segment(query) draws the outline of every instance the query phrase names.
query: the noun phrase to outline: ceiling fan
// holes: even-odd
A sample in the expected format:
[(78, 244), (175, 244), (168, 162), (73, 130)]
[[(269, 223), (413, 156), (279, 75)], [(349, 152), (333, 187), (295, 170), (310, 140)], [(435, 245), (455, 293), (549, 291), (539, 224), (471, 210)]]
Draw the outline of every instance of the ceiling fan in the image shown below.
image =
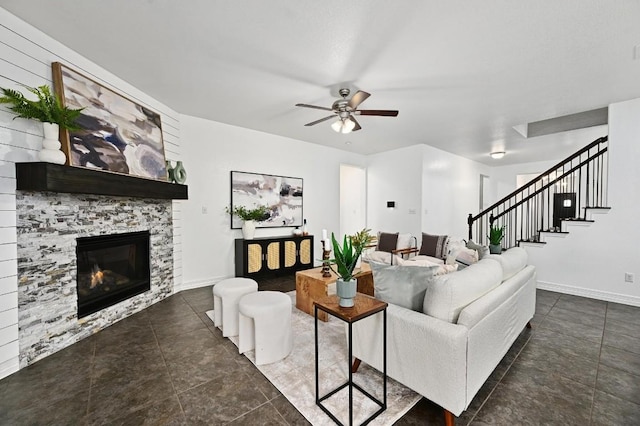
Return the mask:
[(349, 88), (343, 88), (338, 91), (342, 98), (334, 102), (331, 108), (299, 103), (295, 105), (301, 107), (331, 111), (331, 115), (309, 123), (304, 126), (312, 126), (331, 119), (337, 116), (338, 120), (332, 124), (332, 128), (337, 132), (342, 133), (348, 133), (362, 129), (354, 115), (385, 116), (395, 117), (400, 113), (396, 110), (365, 110), (357, 109), (360, 104), (368, 98), (370, 94), (360, 90), (353, 95), (351, 99), (347, 99), (350, 93)]

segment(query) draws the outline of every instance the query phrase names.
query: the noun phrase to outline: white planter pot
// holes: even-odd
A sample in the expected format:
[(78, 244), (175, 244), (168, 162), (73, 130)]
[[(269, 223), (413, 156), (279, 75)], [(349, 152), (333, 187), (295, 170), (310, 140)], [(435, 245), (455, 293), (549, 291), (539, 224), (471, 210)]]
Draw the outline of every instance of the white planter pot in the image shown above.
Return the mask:
[(336, 284), (336, 293), (340, 299), (339, 302), (339, 306), (344, 307), (353, 307), (357, 289), (357, 280), (353, 279), (349, 281), (344, 281), (341, 279), (337, 279)]
[(65, 164), (66, 160), (66, 155), (60, 150), (61, 146), (59, 140), (59, 126), (56, 124), (42, 122), (44, 136), (42, 146), (43, 144), (43, 149), (39, 152), (38, 157), (40, 161), (58, 164)]
[(256, 222), (252, 220), (249, 220), (244, 222), (242, 227), (243, 237), (246, 240), (250, 240), (254, 238), (255, 231), (256, 227)]

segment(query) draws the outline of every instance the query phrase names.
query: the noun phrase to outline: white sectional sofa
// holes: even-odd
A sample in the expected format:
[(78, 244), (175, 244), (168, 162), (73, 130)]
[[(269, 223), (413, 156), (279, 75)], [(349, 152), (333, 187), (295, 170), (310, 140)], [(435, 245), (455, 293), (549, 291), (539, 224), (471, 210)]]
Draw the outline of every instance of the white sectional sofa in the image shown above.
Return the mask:
[[(459, 416), (469, 405), (476, 394), (522, 331), (532, 318), (535, 310), (536, 282), (535, 268), (527, 263), (526, 250), (519, 248), (512, 248), (499, 255), (491, 255), (462, 270), (445, 275), (432, 277), (424, 297), (423, 312), (418, 312), (390, 303), (387, 312), (387, 374), (445, 409), (445, 424), (454, 425), (454, 416)], [(353, 353), (356, 358), (381, 371), (382, 367), (382, 315), (376, 315), (353, 324)]]

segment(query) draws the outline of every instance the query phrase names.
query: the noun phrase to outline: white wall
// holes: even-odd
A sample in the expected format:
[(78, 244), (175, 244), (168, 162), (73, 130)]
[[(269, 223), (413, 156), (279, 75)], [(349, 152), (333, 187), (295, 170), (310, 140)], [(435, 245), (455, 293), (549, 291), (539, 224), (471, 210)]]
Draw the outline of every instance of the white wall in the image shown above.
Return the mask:
[[(420, 244), (421, 232), (467, 237), (467, 214), (478, 212), (479, 189), (480, 173), (489, 174), (489, 167), (456, 155), (425, 145), (414, 146), (374, 155), (368, 158), (368, 226), (375, 231), (400, 232), (408, 232), (417, 237)], [(396, 208), (392, 210), (386, 208), (386, 201), (396, 201)]]
[(367, 198), (366, 175), (366, 170), (365, 168), (342, 164), (340, 167), (340, 224), (339, 235), (351, 235), (361, 230), (366, 227), (366, 202)]
[[(563, 159), (558, 160), (526, 163), (504, 166), (498, 166), (490, 168), (490, 180), (493, 193), (495, 194), (494, 199), (490, 204), (492, 204), (503, 198), (512, 192), (517, 188), (516, 180), (518, 175), (523, 174), (539, 174), (546, 171)], [(585, 146), (592, 141), (585, 141)]]
[[(320, 241), (322, 229), (338, 233), (340, 228), (340, 163), (363, 167), (365, 160), (363, 156), (287, 138), (189, 116), (181, 115), (181, 137), (185, 169), (188, 173), (189, 199), (183, 206), (183, 289), (212, 284), (220, 280), (234, 275), (234, 239), (241, 238), (241, 230), (230, 230), (230, 218), (223, 210), (230, 204), (230, 170), (299, 177), (303, 179), (304, 189), (303, 210), (310, 234), (314, 235), (314, 257), (319, 260), (321, 245)], [(286, 235), (291, 235), (293, 228), (258, 228), (255, 237)]]
[[(0, 8), (0, 87), (23, 90), (20, 84), (31, 86), (52, 85), (51, 63), (57, 61), (64, 63), (112, 89), (161, 114), (166, 157), (172, 160), (180, 159), (179, 118), (177, 113), (113, 75)], [(42, 136), (41, 124), (30, 120), (16, 119), (0, 105), (0, 378), (5, 377), (18, 369), (18, 311), (17, 288), (18, 283), (16, 237), (15, 168), (14, 163), (19, 162), (37, 161), (37, 152), (41, 148)], [(181, 281), (180, 201), (174, 204), (174, 254), (175, 258), (174, 273), (177, 284)]]
[[(609, 203), (611, 210), (606, 214), (593, 215), (595, 222), (587, 227), (570, 226), (568, 236), (551, 240), (543, 247), (527, 247), (531, 263), (538, 267), (538, 287), (568, 293), (640, 306), (640, 251), (637, 244), (640, 239), (640, 227), (637, 223), (640, 204), (640, 192), (636, 189), (640, 178), (640, 169), (637, 162), (640, 157), (640, 98), (630, 101), (613, 104), (609, 106)], [(635, 273), (635, 284), (624, 283), (624, 272)]]
[[(422, 145), (417, 145), (369, 156), (367, 160), (367, 227), (372, 229), (372, 231), (410, 233), (415, 236), (421, 235), (421, 216), (422, 160)], [(396, 205), (394, 209), (387, 208), (387, 201), (395, 201)]]
[(469, 213), (478, 214), (480, 178), (481, 174), (490, 175), (490, 168), (480, 163), (425, 145), (423, 149), (422, 171), (423, 175), (422, 200), (422, 231), (430, 234), (441, 235), (450, 235), (464, 238), (468, 238), (468, 231), (467, 218)]

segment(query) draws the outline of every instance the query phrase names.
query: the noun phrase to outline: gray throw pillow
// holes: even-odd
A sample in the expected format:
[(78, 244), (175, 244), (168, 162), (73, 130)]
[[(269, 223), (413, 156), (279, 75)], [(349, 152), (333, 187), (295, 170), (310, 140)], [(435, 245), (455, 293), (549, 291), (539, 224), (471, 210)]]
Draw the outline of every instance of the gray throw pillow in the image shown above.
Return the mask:
[(374, 294), (377, 299), (422, 313), (425, 294), (430, 282), (433, 278), (439, 266), (412, 266), (392, 265), (370, 262), (373, 277), (374, 287)]
[(392, 253), (391, 252), (396, 249), (398, 237), (399, 233), (388, 233), (380, 232), (378, 239), (378, 246), (377, 250), (380, 251)]
[(442, 259), (445, 259), (447, 255), (446, 246), (448, 235), (433, 235), (425, 233), (422, 233), (422, 240), (419, 255), (424, 255)]

